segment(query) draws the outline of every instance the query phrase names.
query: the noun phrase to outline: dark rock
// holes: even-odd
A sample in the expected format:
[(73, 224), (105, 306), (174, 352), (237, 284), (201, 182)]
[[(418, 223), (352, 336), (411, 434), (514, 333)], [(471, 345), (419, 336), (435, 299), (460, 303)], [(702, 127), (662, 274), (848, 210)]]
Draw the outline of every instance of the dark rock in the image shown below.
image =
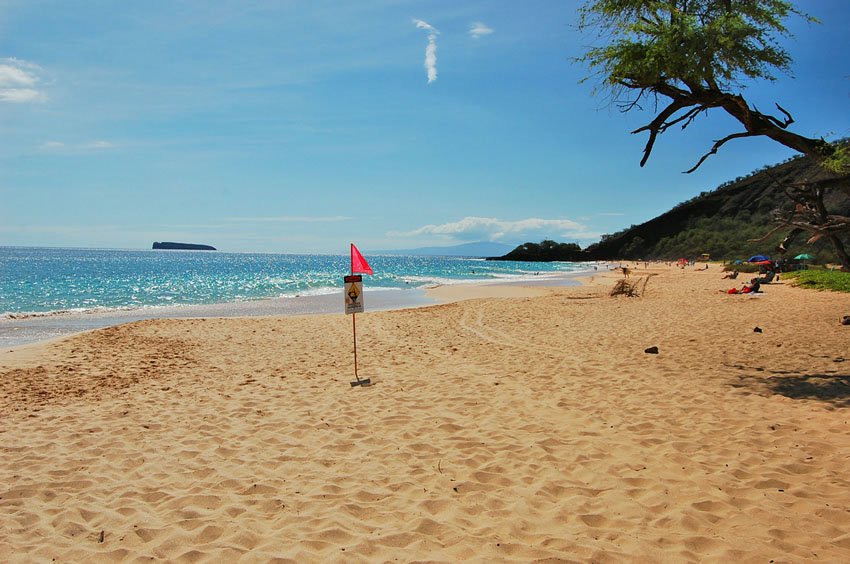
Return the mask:
[(850, 325), (850, 315), (846, 315), (848, 316), (843, 316), (841, 323), (843, 325)]
[(658, 354), (659, 352), (659, 350), (657, 346), (653, 346), (648, 348), (643, 352), (650, 354)]
[(763, 331), (760, 327), (756, 326), (753, 330), (754, 332), (759, 333), (763, 333)]
[(171, 242), (154, 242), (152, 248), (155, 250), (198, 250), (215, 251), (216, 248), (208, 245)]

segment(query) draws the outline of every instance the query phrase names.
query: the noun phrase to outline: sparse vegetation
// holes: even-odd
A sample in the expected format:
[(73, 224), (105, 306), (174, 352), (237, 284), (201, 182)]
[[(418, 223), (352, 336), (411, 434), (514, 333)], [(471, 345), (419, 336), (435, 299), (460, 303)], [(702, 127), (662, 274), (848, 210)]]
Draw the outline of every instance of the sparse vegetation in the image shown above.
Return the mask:
[(828, 290), (832, 291), (850, 293), (850, 273), (828, 270), (803, 270), (783, 274), (783, 278), (787, 280), (791, 280), (794, 284), (802, 287), (820, 290)]
[[(767, 254), (778, 258), (777, 249), (785, 234), (779, 231), (767, 238), (763, 238), (775, 225), (774, 209), (793, 209), (782, 185), (799, 182), (817, 173), (818, 165), (805, 158), (796, 158), (780, 164), (763, 168), (730, 184), (726, 183), (676, 206), (669, 211), (643, 224), (631, 226), (619, 232), (602, 236), (601, 240), (585, 249), (589, 258), (596, 260), (627, 259), (655, 259), (674, 260), (680, 257), (693, 258), (707, 252), (715, 260), (745, 259), (754, 254)], [(784, 257), (793, 257), (802, 252), (817, 256), (816, 262), (837, 262), (838, 258), (830, 241), (824, 238), (809, 244), (806, 239), (800, 238), (786, 244)], [(850, 199), (842, 191), (833, 190), (825, 198), (825, 203), (839, 214), (850, 215)]]

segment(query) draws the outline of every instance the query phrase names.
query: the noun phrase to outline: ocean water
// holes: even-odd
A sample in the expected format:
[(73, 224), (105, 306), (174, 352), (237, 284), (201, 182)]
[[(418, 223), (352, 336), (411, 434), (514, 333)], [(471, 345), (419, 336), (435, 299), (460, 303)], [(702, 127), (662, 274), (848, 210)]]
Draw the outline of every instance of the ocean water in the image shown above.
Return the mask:
[[(349, 260), (347, 256), (168, 251), (32, 248), (0, 247), (0, 315), (66, 312), (87, 312), (101, 310), (225, 303), (337, 293), (341, 292), (343, 275), (348, 274)], [(364, 285), (370, 288), (402, 290), (444, 284), (531, 280), (586, 269), (581, 263), (535, 263), (488, 261), (470, 258), (405, 256), (367, 256), (375, 274), (364, 278)]]
[[(343, 277), (349, 270), (349, 256), (173, 251), (0, 247), (0, 346), (37, 341), (73, 332), (123, 322), (154, 317), (265, 315), (342, 312)], [(562, 283), (570, 275), (593, 268), (583, 263), (537, 263), (488, 261), (472, 258), (404, 256), (365, 256), (376, 274), (364, 277), (366, 310), (426, 304), (423, 288), (436, 285), (511, 282), (543, 282)]]

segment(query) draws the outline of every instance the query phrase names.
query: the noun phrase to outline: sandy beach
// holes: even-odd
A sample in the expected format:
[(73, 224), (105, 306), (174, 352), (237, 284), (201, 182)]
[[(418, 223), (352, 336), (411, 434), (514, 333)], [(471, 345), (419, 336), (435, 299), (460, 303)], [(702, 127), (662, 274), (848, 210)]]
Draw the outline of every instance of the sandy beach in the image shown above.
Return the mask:
[(0, 350), (0, 561), (60, 561), (378, 561), (773, 562), (850, 562), (850, 327), (839, 325), (839, 316), (850, 314), (850, 295), (804, 290), (779, 282), (755, 297), (720, 293), (732, 285), (714, 264), (707, 272), (661, 267), (635, 271), (631, 278), (650, 275), (643, 297), (609, 297), (617, 275), (603, 272), (577, 287), (472, 286), (435, 289), (440, 305), (357, 315), (359, 373), (375, 385), (352, 389), (351, 317), (340, 314), (287, 317), (145, 320), (79, 334), (53, 342)]

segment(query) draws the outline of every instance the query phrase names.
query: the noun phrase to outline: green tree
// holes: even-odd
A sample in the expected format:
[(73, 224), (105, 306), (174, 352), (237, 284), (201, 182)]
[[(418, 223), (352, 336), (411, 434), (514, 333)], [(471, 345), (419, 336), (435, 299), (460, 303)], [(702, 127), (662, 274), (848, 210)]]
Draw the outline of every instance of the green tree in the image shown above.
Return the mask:
[(790, 209), (774, 211), (779, 226), (774, 231), (788, 229), (788, 240), (805, 230), (811, 234), (809, 243), (825, 237), (831, 242), (844, 270), (850, 270), (850, 260), (841, 239), (850, 233), (850, 218), (829, 213), (823, 203), (825, 191), (838, 188), (850, 194), (850, 153), (844, 146), (797, 134), (787, 129), (794, 121), (790, 113), (776, 103), (777, 115), (765, 114), (752, 107), (742, 95), (734, 93), (748, 80), (774, 80), (777, 73), (789, 73), (792, 57), (779, 45), (778, 38), (790, 35), (784, 22), (794, 15), (815, 23), (814, 18), (798, 10), (787, 0), (588, 0), (580, 10), (580, 29), (595, 29), (604, 40), (604, 45), (590, 48), (579, 60), (589, 67), (599, 82), (599, 89), (610, 93), (614, 103), (624, 112), (640, 109), (645, 101), (653, 101), (659, 109), (653, 120), (631, 133), (648, 133), (640, 165), (646, 165), (658, 137), (673, 126), (688, 127), (695, 118), (712, 110), (720, 110), (737, 120), (743, 129), (721, 138), (686, 172), (691, 173), (729, 141), (748, 137), (765, 136), (805, 155), (821, 165), (821, 174), (807, 182), (785, 187), (791, 201)]

